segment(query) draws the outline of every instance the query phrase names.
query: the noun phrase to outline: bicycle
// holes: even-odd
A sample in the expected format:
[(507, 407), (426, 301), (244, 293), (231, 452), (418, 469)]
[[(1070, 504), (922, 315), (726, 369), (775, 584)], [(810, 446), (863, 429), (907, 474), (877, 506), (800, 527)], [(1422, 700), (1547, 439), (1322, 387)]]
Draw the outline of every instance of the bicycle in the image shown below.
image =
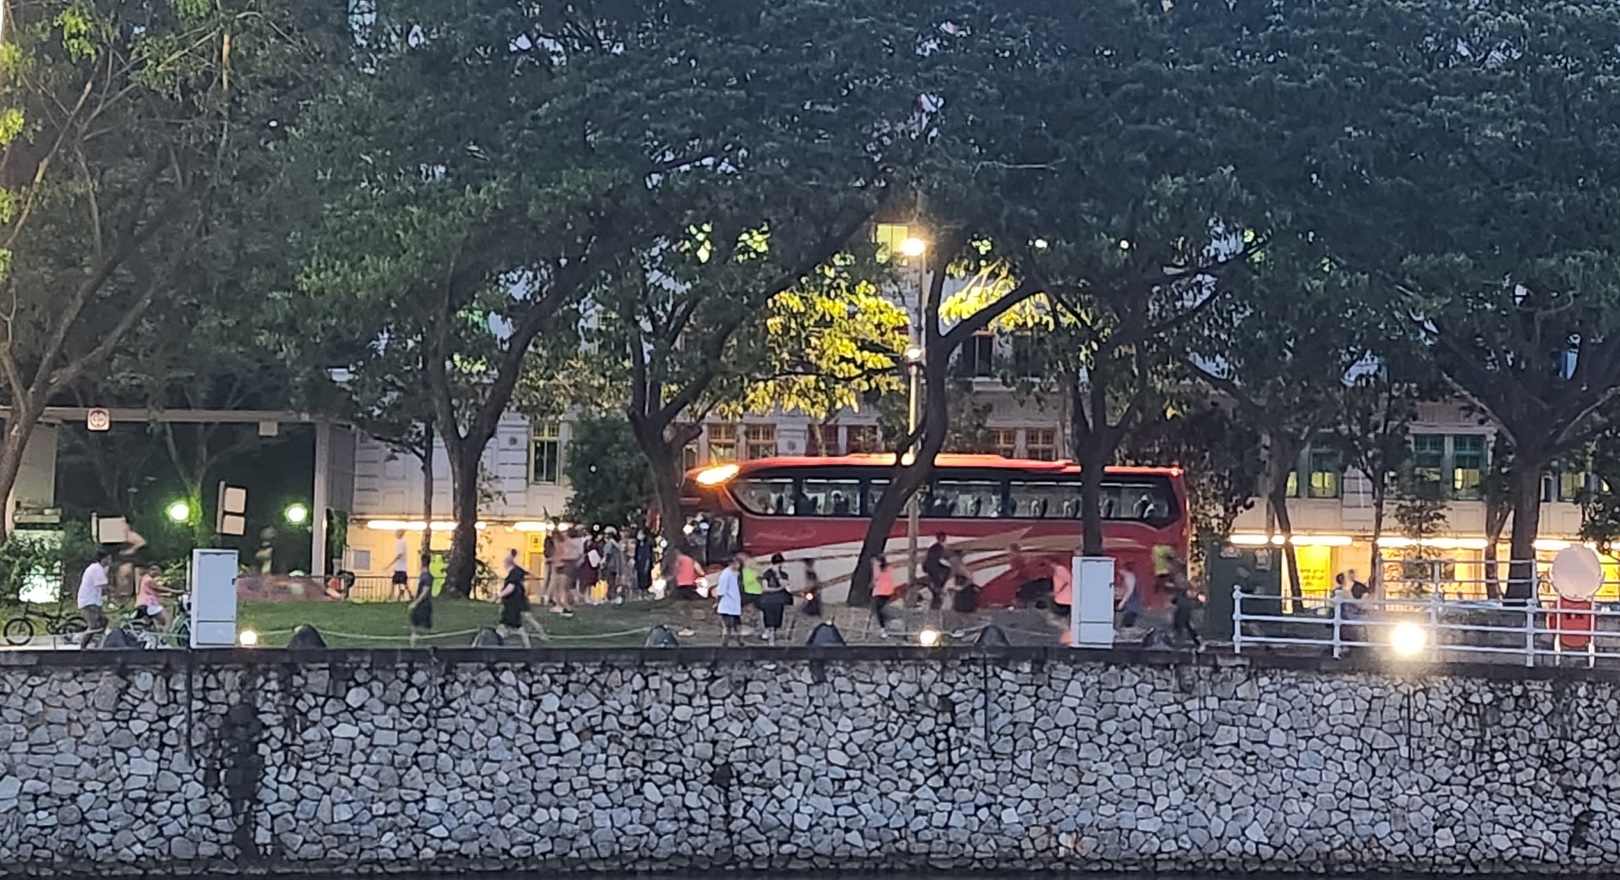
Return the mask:
[(66, 636), (79, 631), (81, 616), (60, 607), (54, 611), (39, 610), (25, 606), (20, 615), (7, 621), (0, 633), (8, 644), (14, 647), (27, 646), (37, 635), (44, 634), (54, 636)]

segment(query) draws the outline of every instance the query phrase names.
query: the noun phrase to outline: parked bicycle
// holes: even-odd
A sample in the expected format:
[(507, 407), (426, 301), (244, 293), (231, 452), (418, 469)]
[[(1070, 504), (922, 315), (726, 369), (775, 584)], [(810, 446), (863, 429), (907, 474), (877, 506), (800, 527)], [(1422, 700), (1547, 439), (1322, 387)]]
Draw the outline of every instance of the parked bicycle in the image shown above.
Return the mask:
[(25, 605), (19, 615), (8, 620), (0, 631), (8, 645), (16, 647), (28, 645), (38, 635), (65, 636), (81, 631), (82, 619), (77, 612), (58, 605), (55, 611), (31, 605)]
[[(177, 601), (174, 616), (167, 627), (159, 627), (155, 619), (139, 606), (119, 616), (116, 629), (122, 632), (132, 642), (147, 650), (163, 649), (172, 647), (190, 648), (190, 597), (182, 595)], [(95, 647), (105, 647), (105, 634), (94, 642)]]

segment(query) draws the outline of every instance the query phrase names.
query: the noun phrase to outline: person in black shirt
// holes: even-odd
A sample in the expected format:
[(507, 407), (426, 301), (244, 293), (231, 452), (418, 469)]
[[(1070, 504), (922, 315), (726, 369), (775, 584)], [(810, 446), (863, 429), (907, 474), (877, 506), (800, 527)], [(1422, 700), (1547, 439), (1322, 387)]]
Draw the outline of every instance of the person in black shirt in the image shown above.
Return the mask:
[(945, 533), (938, 533), (934, 544), (929, 547), (922, 566), (931, 592), (930, 608), (938, 610), (941, 606), (946, 587), (951, 575), (950, 567), (947, 561), (948, 550)]
[(529, 624), (533, 624), (538, 631), (540, 627), (531, 612), (525, 584), (526, 572), (521, 566), (515, 564), (509, 569), (498, 597), (500, 605), (499, 630), (503, 638), (508, 637), (515, 632), (520, 637), (525, 648), (531, 645), (527, 629)]

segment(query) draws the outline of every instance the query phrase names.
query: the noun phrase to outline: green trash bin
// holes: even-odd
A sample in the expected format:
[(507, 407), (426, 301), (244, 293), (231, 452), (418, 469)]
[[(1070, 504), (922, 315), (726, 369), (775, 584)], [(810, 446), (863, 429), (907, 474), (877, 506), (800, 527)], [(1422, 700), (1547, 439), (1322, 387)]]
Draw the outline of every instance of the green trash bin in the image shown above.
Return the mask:
[(1250, 547), (1233, 545), (1225, 542), (1215, 542), (1207, 549), (1208, 592), (1203, 629), (1209, 638), (1230, 641), (1233, 634), (1233, 587), (1240, 587), (1246, 596), (1263, 596), (1267, 599), (1245, 598), (1243, 609), (1246, 615), (1277, 615), (1282, 613), (1282, 575), (1283, 562), (1281, 548), (1273, 546)]

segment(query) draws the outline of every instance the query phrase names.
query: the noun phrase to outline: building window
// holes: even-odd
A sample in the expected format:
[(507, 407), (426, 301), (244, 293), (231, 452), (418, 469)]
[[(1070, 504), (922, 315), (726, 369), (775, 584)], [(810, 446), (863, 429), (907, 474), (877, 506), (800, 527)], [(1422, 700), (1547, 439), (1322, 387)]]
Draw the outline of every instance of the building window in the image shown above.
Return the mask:
[(777, 446), (775, 425), (769, 424), (760, 425), (754, 424), (745, 427), (745, 450), (747, 460), (753, 460), (774, 457), (777, 453)]
[(1037, 428), (1026, 431), (1026, 454), (1029, 459), (1044, 461), (1053, 461), (1057, 460), (1056, 433), (1055, 429)]
[(1579, 493), (1586, 488), (1586, 474), (1579, 472), (1562, 472), (1558, 475), (1557, 500), (1564, 502), (1573, 502), (1579, 500)]
[(1017, 430), (1008, 428), (993, 428), (988, 430), (989, 449), (994, 454), (1010, 458), (1016, 456)]
[(708, 460), (710, 464), (737, 462), (737, 429), (735, 424), (710, 424), (708, 428)]
[(1335, 499), (1341, 497), (1343, 468), (1341, 457), (1338, 451), (1330, 448), (1321, 448), (1311, 447), (1307, 453), (1309, 476), (1309, 482), (1307, 488), (1307, 497), (1318, 499)]
[(1412, 475), (1415, 489), (1430, 497), (1442, 497), (1446, 439), (1445, 435), (1413, 434), (1412, 439), (1413, 460)]
[[(702, 437), (700, 432), (686, 442), (679, 451), (677, 458), (677, 462), (683, 473), (697, 468), (700, 463), (700, 452), (699, 441)], [(671, 437), (677, 437), (692, 429), (692, 425), (688, 423), (676, 423), (671, 430)]]
[(811, 432), (809, 439), (811, 446), (810, 455), (834, 456), (841, 454), (841, 448), (838, 425), (821, 425)]
[(879, 452), (882, 448), (882, 440), (879, 427), (875, 425), (852, 425), (847, 427), (847, 434), (848, 452), (852, 454), (862, 454)]
[(1453, 447), (1451, 487), (1454, 498), (1461, 500), (1478, 500), (1483, 497), (1482, 478), (1486, 463), (1485, 437), (1478, 435), (1460, 435), (1452, 438)]
[(560, 480), (560, 473), (562, 452), (559, 423), (555, 421), (542, 421), (531, 424), (531, 459), (530, 482), (536, 484), (557, 484)]
[(1042, 366), (1043, 356), (1041, 349), (1042, 339), (1030, 333), (1018, 333), (1011, 337), (1011, 361), (1010, 366), (1013, 376), (1021, 379), (1040, 378), (1043, 374)]
[(962, 378), (986, 378), (995, 376), (995, 345), (996, 339), (993, 334), (977, 334), (964, 341), (958, 352), (955, 366), (957, 375)]

